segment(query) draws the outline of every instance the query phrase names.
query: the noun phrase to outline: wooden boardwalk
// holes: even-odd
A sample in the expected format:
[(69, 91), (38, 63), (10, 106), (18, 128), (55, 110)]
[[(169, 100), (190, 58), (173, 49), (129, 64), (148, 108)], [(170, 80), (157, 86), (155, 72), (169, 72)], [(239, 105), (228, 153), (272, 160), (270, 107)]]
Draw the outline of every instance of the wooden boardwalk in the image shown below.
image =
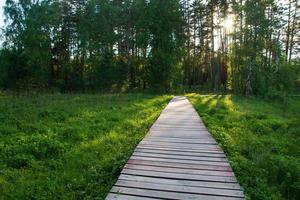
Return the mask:
[(245, 199), (239, 184), (222, 149), (218, 146), (215, 140), (208, 131), (193, 107), (185, 97), (174, 97), (151, 128), (148, 135), (140, 143), (125, 166), (117, 182), (108, 195), (106, 200), (134, 200), (173, 199), (230, 200), (238, 200)]

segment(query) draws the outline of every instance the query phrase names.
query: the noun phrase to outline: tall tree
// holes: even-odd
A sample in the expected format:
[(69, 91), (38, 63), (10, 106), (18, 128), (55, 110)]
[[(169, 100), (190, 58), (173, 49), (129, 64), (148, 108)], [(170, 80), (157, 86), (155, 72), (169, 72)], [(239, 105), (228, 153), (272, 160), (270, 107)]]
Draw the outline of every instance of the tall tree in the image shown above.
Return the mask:
[(151, 85), (156, 88), (158, 87), (162, 87), (169, 90), (173, 83), (173, 74), (177, 64), (180, 60), (183, 33), (182, 32), (183, 19), (180, 10), (180, 4), (178, 0), (168, 0), (164, 1), (156, 0), (151, 0), (149, 4), (150, 19), (150, 44), (151, 48), (149, 57), (150, 61), (149, 72), (149, 80)]

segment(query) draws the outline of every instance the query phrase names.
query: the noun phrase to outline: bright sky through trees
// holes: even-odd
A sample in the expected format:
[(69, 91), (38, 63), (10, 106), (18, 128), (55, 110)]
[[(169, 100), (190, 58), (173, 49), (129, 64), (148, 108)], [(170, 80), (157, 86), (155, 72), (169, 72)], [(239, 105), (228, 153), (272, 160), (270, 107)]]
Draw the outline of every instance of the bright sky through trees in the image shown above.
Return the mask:
[(234, 19), (232, 15), (230, 15), (226, 17), (222, 24), (222, 25), (227, 31), (231, 32), (233, 30), (234, 26)]
[[(4, 20), (3, 7), (5, 3), (5, 0), (0, 0), (0, 37), (1, 35), (1, 29), (3, 28), (4, 24)], [(3, 41), (1, 37), (0, 38), (0, 47), (2, 45), (2, 41)]]
[(1, 29), (2, 27), (4, 23), (4, 22), (3, 7), (5, 3), (5, 0), (0, 0), (0, 25)]
[[(0, 35), (1, 33), (1, 29), (3, 28), (4, 24), (4, 20), (3, 7), (5, 3), (5, 0), (0, 0)], [(0, 47), (2, 43), (2, 38), (0, 36)]]

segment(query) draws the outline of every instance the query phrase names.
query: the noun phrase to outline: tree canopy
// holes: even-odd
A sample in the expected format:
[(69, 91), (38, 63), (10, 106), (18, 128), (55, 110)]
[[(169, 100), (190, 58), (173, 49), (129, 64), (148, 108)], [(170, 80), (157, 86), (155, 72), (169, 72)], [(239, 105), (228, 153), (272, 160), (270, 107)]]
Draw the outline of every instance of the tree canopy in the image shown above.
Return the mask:
[(4, 9), (6, 21), (3, 31), (3, 46), (0, 52), (0, 87), (7, 89), (37, 88), (42, 89), (58, 89), (65, 92), (83, 90), (115, 91), (138, 89), (158, 89), (167, 90), (182, 88), (204, 88), (214, 91), (230, 90), (236, 93), (248, 95), (274, 95), (287, 92), (299, 79), (299, 55), (300, 51), (299, 38), (299, 6), (296, 0), (284, 2), (277, 0), (206, 0), (106, 0), (7, 0)]

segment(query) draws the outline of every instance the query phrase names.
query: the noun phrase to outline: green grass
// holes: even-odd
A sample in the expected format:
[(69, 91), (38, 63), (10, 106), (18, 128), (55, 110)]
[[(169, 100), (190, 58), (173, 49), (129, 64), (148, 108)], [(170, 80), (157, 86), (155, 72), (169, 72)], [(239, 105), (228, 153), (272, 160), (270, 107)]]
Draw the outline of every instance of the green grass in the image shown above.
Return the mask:
[(171, 96), (160, 96), (135, 94), (127, 95), (45, 95), (33, 97), (18, 97), (0, 96), (0, 199), (104, 199), (106, 195), (116, 180), (123, 166), (140, 140), (144, 137), (148, 129), (171, 98)]
[[(171, 98), (168, 94), (164, 96), (139, 94), (117, 95), (43, 95), (32, 97), (13, 97), (0, 94), (0, 199), (103, 199), (117, 178), (123, 166), (140, 140), (144, 137), (148, 129)], [(208, 95), (188, 94), (189, 98), (214, 136), (225, 151), (240, 182), (245, 189), (248, 199), (297, 199), (300, 195), (300, 101), (299, 97), (290, 98), (285, 104), (229, 95)]]
[(210, 131), (214, 136), (226, 152), (230, 160), (232, 166), (241, 184), (244, 188), (247, 195), (248, 199), (258, 200), (263, 199), (299, 199), (300, 195), (300, 101), (299, 97), (290, 98), (286, 104), (272, 102), (251, 98), (247, 98), (228, 95), (207, 95), (189, 94), (188, 96)]

